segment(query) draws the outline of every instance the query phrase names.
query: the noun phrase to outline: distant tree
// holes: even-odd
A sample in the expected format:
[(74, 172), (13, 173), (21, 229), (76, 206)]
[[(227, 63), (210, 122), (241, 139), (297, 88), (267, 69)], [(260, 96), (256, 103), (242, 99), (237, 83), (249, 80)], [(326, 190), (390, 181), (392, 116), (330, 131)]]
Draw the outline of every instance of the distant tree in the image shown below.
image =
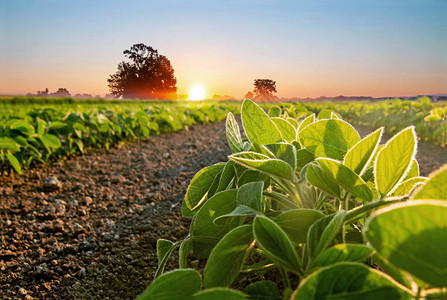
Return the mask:
[(112, 95), (116, 97), (131, 98), (152, 98), (175, 99), (177, 90), (176, 85), (177, 81), (174, 75), (174, 70), (170, 62), (165, 56), (158, 54), (158, 51), (141, 43), (132, 46), (129, 50), (122, 52), (129, 61), (124, 61), (118, 64), (118, 69), (116, 73), (111, 75), (107, 81)]
[(71, 95), (67, 89), (65, 88), (59, 88), (56, 92), (51, 94), (52, 96), (63, 97), (70, 97)]
[(253, 99), (254, 99), (254, 94), (250, 91), (249, 91), (245, 94), (244, 98)]
[(276, 96), (273, 95), (273, 93), (276, 93), (276, 81), (274, 81), (270, 79), (255, 79), (254, 84), (254, 96), (255, 94), (254, 100), (263, 101), (270, 101), (276, 99)]
[(49, 91), (47, 87), (44, 91), (37, 91), (37, 96), (47, 96), (49, 95)]

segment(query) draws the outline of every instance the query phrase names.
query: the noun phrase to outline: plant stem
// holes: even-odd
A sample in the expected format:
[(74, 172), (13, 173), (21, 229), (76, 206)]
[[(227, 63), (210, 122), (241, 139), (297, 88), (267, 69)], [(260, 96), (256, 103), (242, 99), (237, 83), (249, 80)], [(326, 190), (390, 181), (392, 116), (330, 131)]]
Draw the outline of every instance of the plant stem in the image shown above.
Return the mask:
[(280, 268), (280, 269), (286, 288), (291, 288), (290, 282), (288, 277), (287, 274), (287, 273), (283, 267)]
[(405, 197), (404, 199), (399, 199), (386, 201), (380, 200), (375, 201), (363, 206), (355, 208), (347, 212), (344, 223), (347, 224), (352, 223), (356, 221), (362, 217), (362, 214), (385, 205), (402, 202), (406, 201)]

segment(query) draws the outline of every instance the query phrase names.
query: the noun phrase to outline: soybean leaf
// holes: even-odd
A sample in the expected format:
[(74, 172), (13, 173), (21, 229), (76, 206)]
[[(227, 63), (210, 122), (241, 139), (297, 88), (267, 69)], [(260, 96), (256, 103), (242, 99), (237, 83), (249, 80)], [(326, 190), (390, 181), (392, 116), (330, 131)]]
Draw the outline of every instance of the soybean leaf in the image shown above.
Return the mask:
[(280, 117), (281, 113), (281, 108), (277, 106), (274, 106), (270, 108), (268, 112), (269, 117)]
[(416, 159), (413, 159), (410, 164), (410, 166), (406, 174), (404, 179), (402, 180), (404, 181), (412, 178), (417, 177), (420, 175), (419, 172), (419, 165)]
[(293, 180), (294, 173), (290, 165), (282, 160), (269, 158), (268, 156), (254, 152), (242, 152), (236, 154), (230, 155), (229, 158), (233, 161), (247, 168), (289, 180)]
[(425, 200), (417, 200), (415, 201), (392, 205), (384, 209), (380, 210), (372, 217), (368, 220), (364, 233), (365, 237), (376, 250), (381, 255), (394, 265), (409, 272), (425, 282), (438, 287), (447, 286), (447, 260), (446, 256), (447, 240), (447, 204), (445, 201)]
[(387, 274), (389, 275), (395, 280), (406, 287), (411, 289), (411, 284), (409, 280), (412, 276), (408, 276), (408, 273), (401, 269), (393, 265), (389, 262), (386, 259), (376, 252), (375, 252), (372, 257), (373, 262), (376, 264)]
[(322, 157), (327, 157), (339, 160), (342, 160), (347, 151), (353, 146), (360, 141), (360, 137), (356, 130), (349, 124), (343, 120), (335, 119), (329, 120), (321, 120), (311, 124), (304, 128), (298, 135), (300, 143), (307, 149), (316, 155)]
[(254, 221), (253, 230), (254, 228), (254, 235), (260, 248), (274, 261), (287, 268), (293, 271), (300, 271), (300, 264), (298, 255), (296, 252), (292, 243), (285, 232), (274, 221), (262, 216), (257, 216)]
[(414, 131), (414, 127), (408, 127), (391, 138), (380, 151), (377, 156), (374, 166), (375, 184), (382, 198), (391, 192), (402, 180), (408, 169), (416, 151), (416, 136)]
[(219, 185), (221, 176), (223, 171), (223, 168), (215, 177), (207, 193), (207, 198), (211, 198), (215, 193)]
[(214, 220), (214, 224), (221, 225), (225, 223), (225, 219), (231, 217), (241, 217), (257, 215), (261, 215), (263, 213), (262, 212), (252, 209), (252, 208), (245, 205), (237, 205), (235, 209), (231, 212), (227, 214), (218, 217)]
[(194, 300), (243, 300), (247, 299), (246, 295), (239, 291), (227, 288), (223, 288), (217, 287), (219, 288), (213, 288), (204, 290), (194, 294)]
[(404, 196), (408, 195), (418, 186), (424, 184), (429, 179), (425, 177), (414, 177), (409, 179), (408, 179), (400, 183), (397, 187), (390, 195), (391, 197), (400, 196)]
[(287, 234), (291, 241), (297, 244), (306, 242), (307, 234), (309, 229), (311, 225), (326, 215), (318, 211), (309, 209), (293, 209), (281, 213), (273, 219), (284, 231)]
[(296, 149), (292, 144), (286, 143), (276, 143), (278, 144), (263, 145), (263, 148), (267, 149), (270, 153), (274, 155), (274, 158), (277, 158), (282, 160), (286, 162), (291, 166), (292, 170), (296, 169), (297, 162), (297, 158)]
[(54, 135), (50, 134), (45, 134), (41, 137), (40, 138), (45, 145), (53, 150), (58, 148), (61, 147), (61, 143), (58, 137)]
[(38, 121), (37, 119), (37, 135), (42, 136), (45, 132), (45, 131), (47, 124), (45, 121), (39, 119)]
[(282, 141), (282, 137), (280, 132), (273, 121), (269, 118), (267, 114), (255, 103), (249, 99), (245, 99), (242, 105), (241, 113), (242, 115), (242, 120), (245, 132), (248, 138), (253, 145), (258, 151), (261, 150), (261, 145), (273, 144)]
[(338, 244), (324, 251), (317, 256), (310, 266), (311, 271), (316, 269), (334, 264), (340, 262), (361, 262), (365, 260), (373, 253), (373, 249), (365, 245), (347, 244)]
[(299, 171), (306, 165), (311, 162), (315, 160), (315, 158), (316, 158), (314, 154), (306, 149), (299, 149), (296, 154), (297, 158), (297, 170)]
[(318, 114), (318, 120), (329, 119), (333, 119), (333, 111), (329, 110), (321, 110)]
[(219, 183), (216, 192), (219, 192), (225, 190), (230, 187), (230, 185), (233, 181), (236, 174), (235, 171), (234, 166), (234, 162), (230, 161), (228, 161), (225, 165), (225, 166), (219, 179)]
[(9, 162), (13, 168), (18, 174), (22, 174), (22, 170), (20, 164), (20, 163), (15, 156), (11, 153), (6, 153), (6, 156)]
[(349, 150), (344, 158), (343, 164), (350, 169), (354, 171), (357, 175), (362, 175), (368, 166), (371, 160), (374, 156), (375, 151), (376, 151), (380, 141), (383, 131), (383, 127), (382, 127), (367, 136), (360, 141)]
[(264, 208), (263, 198), (262, 196), (264, 185), (265, 184), (261, 181), (256, 182), (248, 183), (240, 187), (237, 192), (237, 204), (241, 205), (245, 205), (257, 211), (262, 212)]
[(243, 143), (240, 131), (239, 126), (234, 116), (230, 111), (227, 115), (226, 122), (226, 134), (229, 145), (233, 153), (235, 153), (243, 151)]
[(168, 240), (164, 239), (159, 239), (157, 242), (157, 248), (158, 266), (157, 270), (154, 276), (154, 278), (156, 278), (160, 276), (163, 272), (168, 259), (170, 255), (175, 247), (174, 243)]
[(271, 120), (273, 121), (280, 132), (283, 138), (286, 142), (290, 143), (296, 139), (296, 132), (295, 128), (291, 123), (286, 120), (282, 118), (276, 117), (272, 117)]
[(305, 171), (305, 177), (311, 184), (329, 194), (338, 198), (340, 197), (340, 189), (337, 181), (317, 163), (310, 163), (306, 166)]
[(297, 134), (303, 129), (310, 124), (315, 122), (315, 114), (313, 114), (307, 117), (303, 120), (301, 121), (297, 130)]
[(211, 251), (214, 247), (225, 234), (232, 229), (238, 226), (240, 222), (240, 218), (234, 218), (230, 219), (222, 226), (214, 224), (214, 220), (218, 217), (230, 213), (235, 209), (237, 192), (236, 190), (228, 190), (217, 193), (209, 199), (200, 209), (193, 220), (191, 227), (191, 241), (194, 254), (198, 257), (208, 257)]
[(416, 192), (413, 199), (432, 199), (447, 200), (447, 165), (444, 166), (429, 176), (430, 179), (420, 188)]
[(248, 295), (250, 299), (257, 300), (277, 300), (281, 299), (279, 290), (278, 289), (277, 285), (273, 282), (269, 280), (265, 280), (261, 281), (255, 282), (251, 284), (244, 288), (243, 292)]
[(11, 130), (15, 130), (26, 136), (32, 135), (34, 132), (34, 127), (26, 121), (24, 120), (15, 120), (11, 123), (10, 128)]
[[(239, 187), (244, 185), (247, 183), (251, 182), (262, 181), (264, 182), (264, 186), (265, 188), (269, 186), (270, 184), (270, 177), (266, 174), (257, 171), (246, 169), (245, 170), (240, 176), (238, 180), (237, 185)], [(242, 168), (244, 168), (243, 167), (236, 164), (234, 165)]]
[(291, 299), (296, 300), (331, 299), (356, 299), (360, 300), (391, 299), (408, 299), (413, 296), (411, 292), (379, 271), (369, 268), (363, 264), (352, 262), (339, 263), (320, 269), (304, 279), (300, 284), (298, 288), (293, 294)]
[(321, 167), (326, 172), (340, 185), (349, 192), (354, 195), (364, 200), (369, 201), (373, 200), (373, 195), (371, 190), (368, 186), (359, 175), (336, 160), (324, 158), (317, 158), (316, 160)]
[(198, 208), (203, 204), (206, 198), (208, 190), (209, 190), (215, 178), (224, 167), (226, 165), (223, 163), (217, 163), (217, 164), (210, 166), (204, 168), (197, 173), (196, 173), (191, 182), (186, 193), (182, 206), (182, 215), (185, 217), (192, 217), (196, 213)]
[(191, 247), (190, 237), (189, 236), (185, 238), (180, 245), (179, 252), (179, 268), (182, 269), (187, 268), (187, 261), (188, 253)]
[(327, 216), (318, 220), (312, 224), (308, 231), (307, 240), (307, 252), (311, 262), (315, 257), (316, 257), (330, 245), (342, 227), (344, 219), (346, 213), (343, 209), (335, 214)]
[[(287, 117), (286, 119), (295, 129), (295, 134), (297, 133), (296, 131), (299, 125), (298, 121), (294, 118), (290, 117)], [(296, 140), (296, 136), (295, 135), (294, 141)]]
[(157, 300), (161, 299), (166, 300), (190, 300), (194, 294), (200, 291), (201, 283), (200, 275), (197, 271), (190, 269), (180, 269), (166, 273), (155, 279), (143, 293), (136, 299), (141, 300)]
[(7, 137), (0, 137), (0, 150), (12, 150), (10, 151), (16, 152), (20, 151), (20, 148), (18, 144), (14, 139)]
[(204, 284), (205, 288), (216, 287), (227, 287), (236, 279), (241, 269), (247, 254), (254, 241), (252, 225), (242, 225), (232, 230), (225, 235), (214, 248), (211, 253), (204, 270)]

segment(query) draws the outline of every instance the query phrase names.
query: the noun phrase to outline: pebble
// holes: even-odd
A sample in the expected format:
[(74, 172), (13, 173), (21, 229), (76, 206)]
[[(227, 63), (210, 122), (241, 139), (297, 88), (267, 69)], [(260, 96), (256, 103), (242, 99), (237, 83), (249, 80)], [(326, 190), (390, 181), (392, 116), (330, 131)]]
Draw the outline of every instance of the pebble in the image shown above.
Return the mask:
[(64, 214), (66, 211), (66, 204), (67, 204), (66, 202), (62, 200), (56, 199), (55, 201), (55, 205), (56, 213), (59, 214)]
[(44, 190), (48, 192), (52, 191), (59, 190), (62, 186), (60, 182), (56, 177), (52, 176), (45, 178), (43, 185)]
[(90, 197), (88, 196), (84, 198), (84, 201), (87, 206), (91, 205), (93, 203), (93, 199)]

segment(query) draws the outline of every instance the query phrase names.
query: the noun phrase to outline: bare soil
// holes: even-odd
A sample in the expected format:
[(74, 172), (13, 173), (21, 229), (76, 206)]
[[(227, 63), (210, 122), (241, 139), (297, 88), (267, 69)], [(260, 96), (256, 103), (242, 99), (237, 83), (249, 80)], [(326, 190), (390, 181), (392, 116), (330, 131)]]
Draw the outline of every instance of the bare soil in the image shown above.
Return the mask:
[[(190, 219), (181, 218), (181, 204), (188, 185), (194, 174), (202, 168), (220, 161), (226, 161), (230, 150), (226, 143), (224, 122), (207, 125), (198, 125), (187, 130), (150, 138), (108, 150), (95, 150), (86, 155), (72, 158), (64, 162), (54, 162), (49, 165), (33, 169), (20, 176), (0, 177), (0, 231), (1, 237), (0, 260), (0, 299), (133, 299), (144, 290), (151, 281), (157, 267), (156, 242), (158, 238), (167, 238), (175, 241), (187, 236)], [(423, 176), (447, 163), (447, 149), (421, 142), (419, 146), (418, 158)], [(362, 136), (370, 132), (369, 128), (359, 127)], [(167, 269), (175, 268), (175, 260), (168, 265)], [(199, 261), (190, 261), (191, 265), (198, 265)]]

